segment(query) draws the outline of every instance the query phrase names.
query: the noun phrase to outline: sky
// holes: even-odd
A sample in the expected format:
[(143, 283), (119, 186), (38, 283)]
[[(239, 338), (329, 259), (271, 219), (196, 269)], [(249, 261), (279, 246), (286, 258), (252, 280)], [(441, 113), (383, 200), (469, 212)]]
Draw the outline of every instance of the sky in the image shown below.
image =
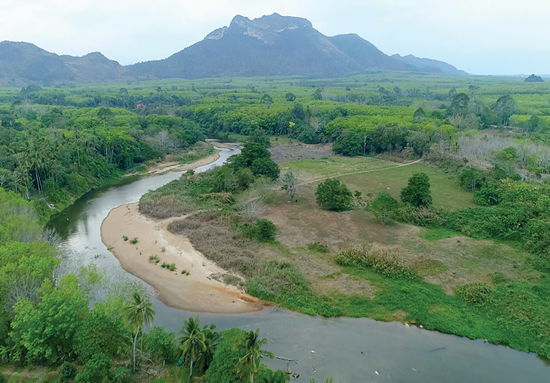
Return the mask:
[(30, 42), (51, 52), (81, 56), (96, 50), (124, 65), (145, 61), (163, 59), (201, 40), (212, 30), (228, 25), (237, 13), (252, 19), (276, 12), (282, 15), (304, 17), (311, 21), (316, 29), (328, 36), (355, 32), (387, 54), (408, 54), (442, 60), (470, 73), (485, 75), (550, 74), (550, 21), (550, 2), (538, 0), (279, 0), (5, 0), (0, 0), (0, 40), (21, 41)]

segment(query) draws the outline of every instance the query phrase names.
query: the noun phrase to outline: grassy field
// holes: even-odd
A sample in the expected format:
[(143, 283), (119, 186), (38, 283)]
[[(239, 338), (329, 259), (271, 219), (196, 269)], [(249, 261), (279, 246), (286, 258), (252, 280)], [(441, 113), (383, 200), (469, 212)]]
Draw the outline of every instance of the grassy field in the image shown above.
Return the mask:
[[(455, 179), (440, 171), (429, 166), (419, 163), (408, 165), (400, 164), (367, 157), (336, 157), (327, 159), (298, 161), (281, 164), (282, 169), (287, 168), (294, 171), (307, 173), (306, 182), (322, 177), (336, 177), (346, 183), (351, 189), (374, 195), (384, 191), (398, 199), (402, 188), (406, 186), (409, 178), (416, 173), (425, 173), (429, 176), (434, 205), (446, 208), (462, 208), (474, 205), (472, 194), (461, 189)], [(346, 176), (349, 173), (358, 173)]]
[[(257, 180), (247, 191), (231, 194), (235, 202), (222, 207), (210, 204), (203, 208), (212, 210), (174, 221), (168, 229), (187, 236), (198, 251), (241, 278), (232, 275), (220, 276), (224, 282), (243, 287), (252, 295), (290, 309), (312, 315), (366, 317), (387, 321), (408, 321), (430, 329), (472, 338), (484, 338), (495, 344), (505, 344), (518, 349), (550, 356), (550, 346), (546, 342), (550, 334), (550, 279), (534, 268), (533, 255), (513, 244), (468, 238), (448, 229), (438, 228), (427, 229), (395, 222), (384, 225), (363, 207), (377, 192), (388, 191), (397, 197), (413, 173), (424, 172), (430, 176), (435, 205), (443, 208), (458, 209), (473, 206), (471, 194), (462, 190), (456, 181), (441, 171), (423, 164), (394, 163), (369, 157), (355, 158), (331, 157), (280, 163), (283, 171), (292, 169), (301, 184), (297, 201), (290, 201), (277, 184)], [(325, 211), (315, 203), (315, 191), (321, 178), (338, 176), (354, 191), (363, 191), (361, 198), (354, 200), (354, 209), (338, 212)], [(243, 224), (253, 224), (258, 219), (266, 219), (277, 225), (276, 239), (261, 243), (246, 236)], [(342, 263), (343, 256), (354, 252), (361, 252), (375, 258), (377, 265)], [(175, 198), (184, 192), (188, 181), (182, 180), (163, 190), (164, 198)], [(208, 195), (207, 178), (199, 176), (205, 191)], [(482, 301), (467, 300), (480, 297), (476, 291), (482, 291)], [(141, 199), (146, 199), (158, 192), (151, 192)], [(198, 192), (197, 186), (187, 186)], [(201, 194), (189, 197), (201, 199)]]

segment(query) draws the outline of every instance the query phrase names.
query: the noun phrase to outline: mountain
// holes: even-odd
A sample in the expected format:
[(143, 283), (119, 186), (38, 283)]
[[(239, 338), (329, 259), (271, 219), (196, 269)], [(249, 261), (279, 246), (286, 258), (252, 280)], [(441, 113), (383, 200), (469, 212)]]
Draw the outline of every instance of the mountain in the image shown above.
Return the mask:
[(396, 59), (388, 56), (382, 52), (369, 42), (356, 34), (345, 34), (328, 38), (335, 46), (358, 63), (364, 68), (379, 67), (394, 70), (408, 71), (418, 69), (413, 66)]
[(395, 54), (390, 57), (417, 68), (417, 70), (425, 72), (445, 73), (455, 75), (467, 75), (466, 71), (459, 70), (455, 67), (445, 62), (426, 58), (420, 58), (413, 55), (401, 56), (399, 54)]
[(124, 76), (124, 71), (122, 66), (117, 62), (109, 59), (99, 52), (93, 52), (81, 57), (77, 57), (65, 55), (61, 56), (60, 57), (68, 68), (73, 72), (75, 82), (101, 82), (122, 81)]
[(312, 27), (311, 22), (304, 18), (283, 16), (277, 13), (252, 20), (239, 15), (235, 16), (228, 27), (219, 28), (210, 33), (202, 40), (165, 59), (123, 66), (97, 52), (80, 57), (52, 54), (30, 43), (4, 41), (0, 43), (0, 86), (24, 86), (30, 84), (50, 85), (62, 83), (103, 82), (173, 78), (185, 78), (190, 79), (214, 77), (297, 75), (331, 77), (363, 72), (372, 68), (390, 70), (440, 72), (454, 74), (465, 74), (449, 64), (434, 60), (417, 58), (411, 55), (403, 57), (396, 55), (390, 57), (356, 34), (349, 34), (327, 37)]
[(137, 64), (128, 68), (130, 73), (141, 78), (165, 78), (176, 77), (191, 78), (237, 76), (303, 75), (314, 76), (335, 76), (363, 70), (362, 66), (339, 49), (325, 36), (313, 28), (309, 21), (302, 18), (281, 16), (276, 14), (252, 20), (242, 16), (236, 16), (229, 26), (218, 29), (209, 34), (201, 41), (163, 60)]
[(59, 82), (73, 81), (75, 79), (74, 74), (65, 64), (63, 60), (55, 54), (46, 51), (32, 44), (19, 42), (2, 41), (0, 44), (0, 85), (5, 86), (23, 86), (30, 83), (41, 82), (39, 83), (51, 84)]
[(37, 83), (47, 85), (71, 82), (97, 82), (120, 81), (125, 80), (123, 67), (117, 62), (108, 59), (100, 53), (94, 52), (82, 57), (75, 57), (65, 55), (61, 56), (47, 51), (29, 43), (21, 42), (1, 41), (0, 46), (0, 86), (24, 86)]

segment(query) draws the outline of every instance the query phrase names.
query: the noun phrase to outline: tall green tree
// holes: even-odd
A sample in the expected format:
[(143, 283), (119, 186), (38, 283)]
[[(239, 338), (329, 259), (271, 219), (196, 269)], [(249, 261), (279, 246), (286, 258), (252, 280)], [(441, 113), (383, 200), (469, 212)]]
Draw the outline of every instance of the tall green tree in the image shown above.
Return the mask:
[(432, 204), (432, 199), (430, 191), (430, 186), (429, 177), (424, 173), (417, 173), (412, 176), (408, 181), (408, 186), (401, 190), (401, 198), (402, 202), (407, 203), (415, 207), (420, 207), (427, 206)]
[(448, 114), (452, 116), (460, 115), (464, 115), (468, 108), (469, 103), (470, 99), (467, 94), (463, 93), (457, 93), (453, 98), (451, 104), (448, 109)]
[(253, 331), (247, 332), (243, 340), (236, 345), (236, 349), (241, 349), (245, 351), (245, 355), (240, 359), (237, 365), (237, 370), (240, 375), (249, 377), (251, 383), (254, 383), (254, 377), (258, 372), (260, 364), (260, 360), (262, 356), (267, 356), (273, 359), (274, 354), (270, 352), (262, 350), (262, 347), (268, 343), (267, 339), (259, 339), (259, 328), (255, 332)]
[(336, 179), (327, 179), (318, 186), (315, 194), (316, 196), (316, 201), (318, 205), (325, 209), (335, 211), (342, 211), (349, 208), (352, 200), (352, 194), (345, 184)]
[(504, 126), (508, 126), (510, 122), (510, 117), (514, 114), (516, 107), (516, 103), (514, 99), (509, 95), (500, 96), (494, 107), (494, 110), (499, 117), (499, 122)]
[(205, 333), (200, 328), (200, 321), (198, 317), (196, 318), (190, 318), (185, 322), (183, 327), (180, 332), (179, 346), (181, 351), (182, 358), (184, 358), (185, 362), (189, 361), (190, 367), (190, 376), (192, 376), (194, 362), (200, 359), (207, 350), (207, 341)]
[(87, 303), (78, 285), (78, 281), (74, 275), (70, 274), (61, 278), (59, 288), (55, 287), (51, 281), (46, 280), (41, 288), (41, 303), (35, 308), (31, 302), (26, 300), (20, 300), (15, 307), (16, 315), (11, 325), (12, 329), (10, 336), (15, 342), (15, 352), (18, 356), (14, 358), (23, 361), (23, 355), (27, 361), (33, 363), (57, 363), (73, 356), (74, 335), (88, 312)]
[(149, 326), (152, 324), (155, 313), (152, 307), (152, 304), (147, 297), (136, 291), (133, 292), (131, 300), (124, 306), (124, 314), (135, 332), (133, 348), (133, 370), (136, 371), (136, 347), (138, 335), (143, 326)]

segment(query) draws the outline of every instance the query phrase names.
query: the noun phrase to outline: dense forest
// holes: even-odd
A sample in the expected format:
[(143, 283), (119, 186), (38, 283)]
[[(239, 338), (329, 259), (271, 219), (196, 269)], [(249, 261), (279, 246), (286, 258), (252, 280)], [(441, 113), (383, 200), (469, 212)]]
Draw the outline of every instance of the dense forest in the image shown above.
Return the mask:
[[(545, 173), (548, 162), (547, 131), (550, 109), (544, 84), (522, 84), (518, 81), (502, 83), (474, 78), (451, 81), (449, 77), (392, 75), (388, 74), (336, 80), (314, 80), (301, 78), (249, 80), (206, 80), (194, 83), (184, 81), (151, 83), (117, 88), (113, 85), (81, 88), (44, 88), (29, 86), (20, 90), (5, 88), (0, 94), (0, 138), (0, 185), (25, 197), (44, 202), (35, 204), (44, 217), (56, 212), (89, 189), (137, 169), (149, 160), (163, 158), (206, 138), (236, 139), (262, 129), (267, 135), (288, 136), (309, 144), (334, 142), (334, 152), (344, 155), (366, 155), (407, 150), (413, 156), (420, 157), (434, 144), (442, 151), (474, 161), (491, 162), (494, 153), (511, 146), (516, 149), (517, 163), (531, 175)], [(428, 86), (420, 90), (420, 78)], [(487, 139), (498, 132), (498, 137)]]

